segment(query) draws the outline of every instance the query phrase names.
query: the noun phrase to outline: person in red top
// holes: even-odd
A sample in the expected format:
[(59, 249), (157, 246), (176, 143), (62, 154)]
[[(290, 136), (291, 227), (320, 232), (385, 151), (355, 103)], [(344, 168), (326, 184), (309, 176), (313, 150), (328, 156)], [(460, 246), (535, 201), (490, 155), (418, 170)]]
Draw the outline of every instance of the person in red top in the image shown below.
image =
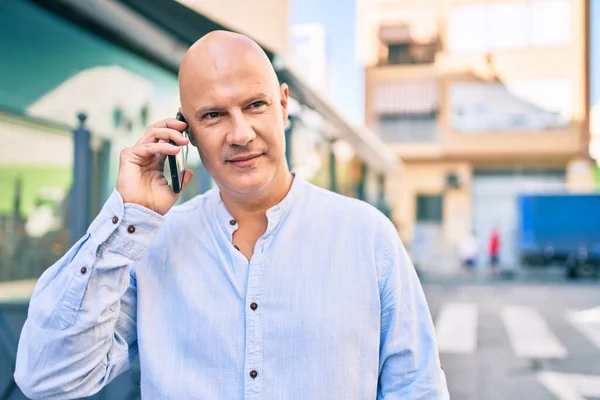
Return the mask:
[(491, 234), (489, 244), (489, 248), (490, 266), (493, 272), (495, 273), (499, 272), (497, 270), (499, 262), (500, 241), (500, 237), (497, 229), (494, 229)]

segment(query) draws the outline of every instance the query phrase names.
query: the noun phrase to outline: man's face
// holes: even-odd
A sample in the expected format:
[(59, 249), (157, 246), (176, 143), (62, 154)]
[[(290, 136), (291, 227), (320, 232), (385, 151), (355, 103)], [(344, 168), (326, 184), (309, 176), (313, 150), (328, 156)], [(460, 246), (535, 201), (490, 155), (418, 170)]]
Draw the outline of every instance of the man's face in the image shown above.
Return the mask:
[(182, 110), (189, 126), (189, 133), (193, 143), (198, 149), (205, 167), (219, 186), (233, 192), (241, 194), (251, 194), (266, 189), (282, 171), (286, 171), (284, 126), (287, 118), (287, 106), (288, 90), (286, 85), (279, 86), (274, 79), (252, 63), (242, 63), (238, 65), (226, 64), (213, 65), (211, 71), (199, 71), (197, 79), (188, 80), (182, 98)]

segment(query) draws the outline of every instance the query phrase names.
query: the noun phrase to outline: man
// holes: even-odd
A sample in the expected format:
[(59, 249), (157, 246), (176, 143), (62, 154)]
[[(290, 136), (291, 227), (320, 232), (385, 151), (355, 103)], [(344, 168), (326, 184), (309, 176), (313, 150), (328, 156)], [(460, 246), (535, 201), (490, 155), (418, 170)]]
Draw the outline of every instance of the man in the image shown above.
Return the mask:
[[(150, 126), (137, 145), (122, 151), (116, 189), (83, 238), (41, 277), (32, 296), (29, 313), (20, 340), (15, 377), (20, 388), (30, 397), (71, 398), (92, 395), (129, 367), (139, 353), (143, 398), (211, 399), (435, 399), (447, 396), (428, 308), (419, 281), (390, 221), (369, 205), (313, 186), (290, 173), (285, 158), (284, 126), (287, 119), (288, 87), (280, 85), (269, 61), (258, 45), (242, 35), (215, 31), (196, 42), (185, 55), (180, 68), (181, 112), (189, 124), (169, 118)], [(180, 148), (166, 142), (170, 139), (180, 146), (188, 143), (179, 132), (185, 128), (218, 188), (172, 209), (177, 199), (161, 173), (165, 154), (176, 154)], [(184, 188), (192, 174), (185, 173)]]

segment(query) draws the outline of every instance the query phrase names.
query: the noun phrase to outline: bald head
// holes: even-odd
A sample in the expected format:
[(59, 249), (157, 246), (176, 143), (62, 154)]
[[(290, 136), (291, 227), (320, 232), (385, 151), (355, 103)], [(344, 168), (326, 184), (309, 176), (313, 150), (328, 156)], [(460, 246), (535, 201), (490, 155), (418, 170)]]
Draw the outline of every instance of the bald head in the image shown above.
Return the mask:
[(253, 74), (269, 85), (271, 90), (276, 90), (279, 86), (278, 78), (268, 57), (261, 47), (251, 39), (241, 34), (225, 31), (212, 31), (201, 38), (190, 47), (184, 56), (180, 66), (179, 75), (180, 92), (183, 100), (186, 96), (192, 82), (196, 85), (200, 84), (205, 87), (224, 79), (229, 79)]

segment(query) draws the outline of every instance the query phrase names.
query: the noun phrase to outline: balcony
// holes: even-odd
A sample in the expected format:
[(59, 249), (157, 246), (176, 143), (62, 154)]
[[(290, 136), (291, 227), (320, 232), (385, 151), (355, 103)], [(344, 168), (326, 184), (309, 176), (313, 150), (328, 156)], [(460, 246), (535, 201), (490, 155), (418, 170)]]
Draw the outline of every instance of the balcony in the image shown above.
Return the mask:
[(431, 64), (435, 63), (436, 53), (441, 49), (439, 38), (435, 35), (425, 38), (419, 37), (415, 37), (410, 25), (392, 25), (390, 26), (381, 26), (379, 33), (380, 44), (378, 65), (408, 65)]
[(399, 114), (385, 114), (379, 116), (379, 120), (377, 124), (376, 131), (382, 140), (389, 144), (416, 143), (432, 143), (438, 141), (437, 116), (437, 111), (425, 114), (409, 114), (405, 115)]
[(435, 61), (435, 57), (438, 50), (437, 44), (425, 44), (402, 43), (398, 44), (388, 44), (386, 49), (380, 55), (378, 66), (391, 65), (414, 65), (433, 64)]

